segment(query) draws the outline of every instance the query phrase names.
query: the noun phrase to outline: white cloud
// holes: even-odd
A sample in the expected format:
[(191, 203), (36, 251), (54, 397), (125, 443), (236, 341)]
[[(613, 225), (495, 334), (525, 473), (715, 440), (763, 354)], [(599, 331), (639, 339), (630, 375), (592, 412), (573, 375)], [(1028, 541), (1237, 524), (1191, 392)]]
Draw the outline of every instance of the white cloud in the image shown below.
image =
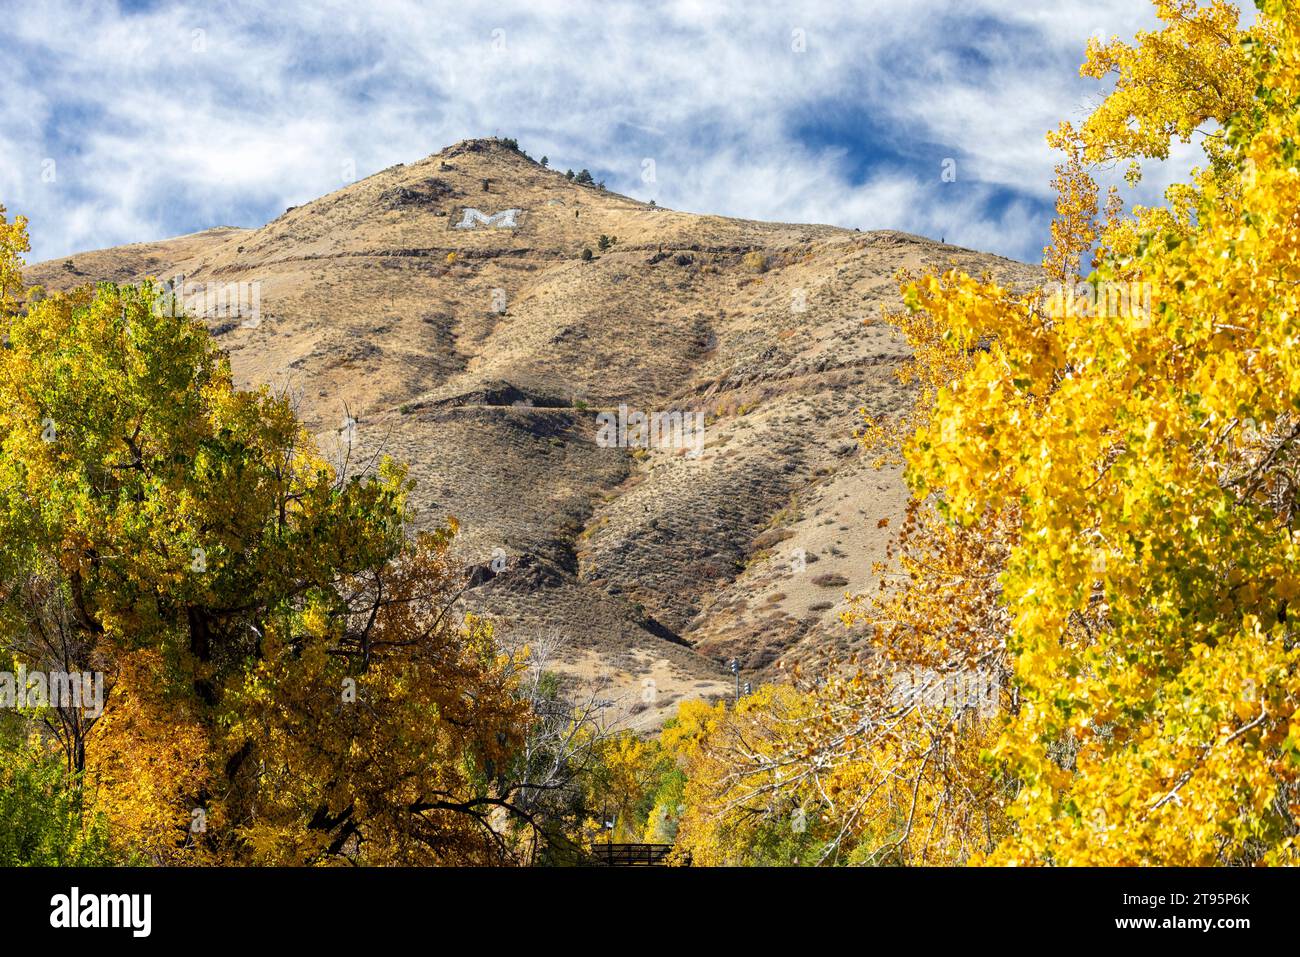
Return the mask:
[[(293, 205), (338, 188), (342, 163), (351, 159), (359, 176), (417, 159), (465, 136), (506, 134), (559, 167), (588, 167), (615, 189), (678, 208), (740, 216), (918, 231), (1006, 254), (1036, 258), (1047, 230), (1041, 215), (1054, 160), (1042, 136), (1063, 117), (1076, 117), (1093, 83), (1076, 77), (1083, 44), (1097, 30), (1125, 35), (1154, 22), (1148, 6), (1131, 0), (1050, 0), (1013, 6), (991, 0), (896, 0), (865, 5), (816, 0), (802, 4), (620, 1), (592, 4), (508, 0), (475, 10), (463, 3), (404, 0), (253, 5), (184, 3), (127, 14), (115, 3), (54, 0), (18, 6), (0, 24), (0, 47), (15, 61), (0, 108), (0, 201), (32, 218), (34, 259), (224, 224), (257, 226)], [(958, 185), (941, 193), (938, 163), (950, 155), (958, 164)], [(658, 182), (651, 188), (640, 180), (642, 158), (655, 157)], [(41, 161), (57, 160), (58, 180), (41, 182)], [(1151, 200), (1168, 173), (1154, 175), (1143, 196)], [(795, 30), (803, 31), (805, 52), (794, 50)]]

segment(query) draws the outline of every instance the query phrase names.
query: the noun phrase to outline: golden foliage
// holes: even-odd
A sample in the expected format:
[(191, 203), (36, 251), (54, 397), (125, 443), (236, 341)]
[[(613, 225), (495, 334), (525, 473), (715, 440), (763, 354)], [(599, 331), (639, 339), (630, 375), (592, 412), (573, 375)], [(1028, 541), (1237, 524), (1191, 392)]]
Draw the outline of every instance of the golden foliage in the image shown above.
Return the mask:
[[(906, 450), (911, 480), (956, 526), (970, 528), (994, 515), (1011, 523), (1000, 598), (1009, 617), (1005, 637), (1019, 700), (990, 756), (1012, 767), (1021, 784), (1011, 812), (1016, 830), (988, 860), (1071, 863), (1212, 863), (1291, 859), (1296, 823), (1296, 705), (1300, 682), (1289, 606), (1300, 589), (1294, 507), (1299, 371), (1295, 353), (1300, 197), (1293, 142), (1300, 129), (1300, 36), (1294, 14), (1273, 3), (1257, 28), (1239, 33), (1229, 4), (1159, 3), (1162, 31), (1090, 48), (1085, 74), (1117, 73), (1116, 89), (1077, 135), (1066, 126), (1053, 139), (1069, 153), (1060, 178), (1059, 221), (1045, 266), (1067, 289), (1012, 295), (990, 283), (955, 274), (913, 282), (905, 294), (952, 350), (984, 343), (967, 371), (935, 390), (934, 404)], [(1105, 228), (1092, 224), (1097, 206), (1083, 163), (1165, 156), (1171, 137), (1187, 138), (1211, 120), (1224, 124), (1202, 138), (1211, 165), (1170, 195), (1171, 212), (1123, 218), (1112, 200)], [(1080, 295), (1071, 279), (1071, 261), (1097, 241), (1095, 272)], [(1108, 306), (1114, 288), (1133, 293)]]
[[(729, 713), (723, 706), (686, 713), (676, 746), (689, 764), (694, 802), (682, 826), (694, 852), (721, 864), (759, 853), (780, 798), (816, 802), (818, 860), (1091, 864), (1291, 863), (1300, 819), (1300, 664), (1293, 605), (1300, 592), (1300, 530), (1294, 497), (1300, 482), (1300, 374), (1296, 318), (1300, 310), (1300, 19), (1286, 3), (1266, 2), (1258, 25), (1241, 31), (1231, 4), (1156, 1), (1161, 30), (1090, 47), (1084, 74), (1115, 77), (1114, 90), (1078, 131), (1065, 123), (1048, 138), (1065, 154), (1056, 176), (1057, 213), (1040, 288), (1014, 289), (956, 272), (903, 279), (906, 314), (896, 318), (915, 350), (903, 377), (920, 385), (916, 411), (899, 421), (868, 421), (864, 439), (879, 449), (900, 440), (915, 500), (874, 599), (858, 601), (846, 617), (874, 629), (862, 659), (827, 673), (804, 693), (789, 689)], [(1167, 193), (1167, 208), (1125, 210), (1116, 191), (1101, 204), (1093, 171), (1118, 161), (1165, 158), (1172, 139), (1196, 136), (1209, 164)], [(949, 680), (974, 671), (996, 688), (997, 717), (946, 694)], [(1094, 272), (1079, 276), (1090, 253)]]
[[(514, 694), (520, 664), (498, 652), (488, 624), (454, 612), (461, 574), (448, 557), (452, 527), (408, 541), (403, 532), (407, 486), (405, 469), (384, 460), (373, 475), (346, 475), (320, 456), (283, 396), (234, 390), (228, 362), (199, 323), (180, 314), (167, 289), (111, 286), (6, 306), (0, 381), (0, 640), (21, 657), (66, 669), (105, 671), (111, 685), (104, 714), (61, 737), (71, 770), (85, 770), (92, 807), (133, 850), (156, 862), (357, 863), (493, 863), (517, 860), (522, 813), (504, 776), (531, 722), (529, 704)], [(0, 236), (0, 278), (8, 290), (24, 239), (20, 223)]]

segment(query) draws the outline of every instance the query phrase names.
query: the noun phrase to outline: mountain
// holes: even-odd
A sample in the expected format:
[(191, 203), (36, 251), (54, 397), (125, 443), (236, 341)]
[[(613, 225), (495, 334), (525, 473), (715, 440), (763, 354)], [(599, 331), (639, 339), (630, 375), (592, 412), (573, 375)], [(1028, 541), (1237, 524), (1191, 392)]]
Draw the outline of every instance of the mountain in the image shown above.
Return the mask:
[[(762, 681), (790, 662), (848, 648), (856, 639), (837, 618), (846, 592), (869, 590), (889, 532), (877, 520), (899, 514), (906, 493), (897, 469), (874, 470), (854, 444), (860, 409), (898, 413), (911, 399), (894, 374), (908, 347), (880, 310), (898, 305), (896, 271), (954, 266), (1016, 282), (1032, 280), (1032, 267), (902, 233), (750, 221), (671, 211), (574, 181), (531, 160), (506, 141), (465, 140), (417, 163), (396, 166), (297, 208), (258, 229), (219, 228), (169, 240), (86, 253), (30, 266), (26, 279), (56, 290), (95, 280), (183, 276), (190, 303), (229, 354), (239, 384), (289, 390), (325, 450), (359, 464), (384, 451), (412, 465), (418, 526), (455, 516), (461, 523), (460, 553), (471, 567), (469, 605), (494, 617), (508, 640), (563, 638), (557, 670), (595, 687), (634, 723), (651, 725), (683, 698), (727, 694), (734, 681), (725, 664), (738, 657), (743, 681)], [(682, 426), (681, 441), (649, 448), (609, 446), (622, 416), (635, 443), (637, 414), (683, 413), (660, 424)], [(211, 300), (213, 289), (256, 290), (255, 310), (233, 317)]]

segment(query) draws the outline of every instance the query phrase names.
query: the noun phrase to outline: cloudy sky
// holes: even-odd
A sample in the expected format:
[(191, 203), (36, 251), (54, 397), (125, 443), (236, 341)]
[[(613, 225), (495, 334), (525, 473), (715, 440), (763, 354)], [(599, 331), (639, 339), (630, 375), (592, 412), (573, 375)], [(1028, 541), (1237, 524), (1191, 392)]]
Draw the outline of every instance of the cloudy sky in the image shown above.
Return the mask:
[[(763, 2), (616, 0), (587, 4), (541, 0), (349, 0), (345, 2), (47, 2), (10, 4), (0, 23), (6, 77), (0, 108), (0, 203), (31, 218), (33, 261), (116, 244), (156, 239), (220, 225), (259, 226), (284, 211), (398, 162), (412, 162), (468, 136), (504, 135), (561, 169), (587, 167), (611, 189), (673, 208), (761, 219), (900, 229), (1036, 262), (1046, 241), (1053, 157), (1042, 136), (1062, 118), (1081, 119), (1102, 88), (1076, 74), (1089, 35), (1129, 35), (1156, 22), (1144, 0), (850, 0)], [(1149, 201), (1194, 158), (1190, 147), (1150, 177), (1137, 198)], [(946, 160), (957, 179), (943, 181)]]

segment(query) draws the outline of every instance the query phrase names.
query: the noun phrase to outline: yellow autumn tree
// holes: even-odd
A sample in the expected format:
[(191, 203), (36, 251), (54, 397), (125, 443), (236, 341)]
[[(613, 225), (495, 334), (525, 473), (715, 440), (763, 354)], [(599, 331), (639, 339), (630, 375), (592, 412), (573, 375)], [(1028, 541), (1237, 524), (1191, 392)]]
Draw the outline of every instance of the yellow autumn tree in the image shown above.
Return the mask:
[[(1114, 91), (1079, 130), (1064, 125), (1051, 139), (1067, 153), (1058, 178), (1058, 221), (1045, 264), (1048, 283), (1028, 292), (959, 274), (922, 278), (904, 289), (908, 305), (932, 331), (925, 348), (971, 358), (968, 368), (938, 388), (905, 449), (911, 483), (956, 530), (1012, 522), (998, 583), (1016, 703), (988, 757), (1015, 775), (1014, 829), (986, 859), (993, 862), (1210, 864), (1294, 860), (1300, 732), (1295, 713), (1300, 684), (1291, 605), (1300, 591), (1295, 508), (1300, 371), (1295, 349), (1300, 250), (1300, 186), (1294, 147), (1300, 128), (1300, 28), (1289, 4), (1265, 2), (1258, 24), (1243, 31), (1228, 3), (1157, 2), (1161, 30), (1090, 47), (1084, 75), (1115, 77)], [(1169, 193), (1167, 208), (1126, 213), (1112, 194), (1102, 224), (1090, 164), (1166, 157), (1171, 139), (1197, 136), (1208, 165)], [(1094, 245), (1092, 274), (1080, 279), (1076, 264)]]
[(498, 652), (489, 624), (459, 616), (460, 571), (448, 556), (453, 527), (409, 539), (405, 533), (406, 471), (385, 460), (373, 474), (349, 475), (324, 460), (282, 396), (234, 389), (229, 364), (200, 323), (182, 314), (166, 288), (104, 285), (66, 295), (20, 299), (18, 279), (26, 233), (20, 221), (0, 232), (0, 285), (5, 293), (0, 371), (0, 645), (28, 668), (103, 672), (109, 689), (102, 716), (51, 708), (33, 717), (53, 732), (41, 741), (62, 753), (94, 813), (142, 859), (170, 863), (512, 863), (531, 851), (541, 832), (522, 803), (512, 761), (531, 723), (529, 703), (514, 693), (522, 662)]
[(925, 597), (905, 587), (855, 608), (849, 616), (875, 621), (876, 635), (862, 658), (812, 674), (795, 674), (793, 682), (764, 686), (735, 705), (686, 703), (663, 733), (664, 744), (681, 762), (686, 778), (683, 813), (676, 829), (678, 852), (704, 864), (959, 864), (994, 848), (1009, 832), (1007, 808), (1015, 793), (1014, 780), (990, 767), (981, 754), (997, 740), (996, 711), (1015, 706), (999, 630), (1005, 617), (988, 585), (999, 555), (985, 555), (985, 542), (962, 530), (948, 530), (938, 547), (903, 540), (902, 577), (925, 574)]
[[(1300, 586), (1295, 508), (1300, 370), (1294, 355), (1297, 277), (1297, 22), (1287, 5), (1267, 2), (1256, 25), (1242, 30), (1232, 4), (1160, 1), (1161, 29), (1089, 47), (1083, 75), (1114, 80), (1113, 90), (1079, 129), (1065, 123), (1048, 138), (1064, 155), (1056, 176), (1057, 211), (1040, 287), (1016, 288), (959, 273), (903, 279), (906, 312), (895, 318), (915, 352), (902, 374), (919, 386), (916, 408), (900, 421), (868, 423), (865, 441), (879, 450), (899, 441), (915, 497), (875, 594), (859, 600), (845, 617), (871, 626), (872, 639), (859, 660), (815, 677), (797, 714), (715, 710), (686, 721), (687, 791), (704, 811), (689, 811), (681, 832), (720, 862), (756, 846), (779, 793), (790, 799), (814, 784), (824, 831), (818, 859), (851, 861), (1172, 864), (1291, 862), (1297, 825), (1300, 724), (1292, 605)], [(1125, 211), (1118, 190), (1099, 196), (1097, 170), (1128, 162), (1129, 181), (1140, 179), (1141, 161), (1167, 158), (1171, 141), (1197, 138), (1207, 165), (1168, 191), (1166, 206)]]
[(12, 222), (8, 219), (6, 208), (0, 204), (0, 314), (7, 314), (16, 310), (18, 302), (24, 291), (22, 281), (22, 254), (30, 250), (26, 217), (16, 216)]
[(678, 763), (686, 777), (675, 827), (675, 859), (703, 866), (790, 864), (818, 860), (826, 843), (827, 824), (810, 779), (793, 782), (782, 778), (795, 767), (788, 756), (799, 726), (811, 713), (807, 696), (788, 684), (763, 685), (737, 703), (692, 701), (682, 703), (674, 720), (661, 733), (662, 746)]

